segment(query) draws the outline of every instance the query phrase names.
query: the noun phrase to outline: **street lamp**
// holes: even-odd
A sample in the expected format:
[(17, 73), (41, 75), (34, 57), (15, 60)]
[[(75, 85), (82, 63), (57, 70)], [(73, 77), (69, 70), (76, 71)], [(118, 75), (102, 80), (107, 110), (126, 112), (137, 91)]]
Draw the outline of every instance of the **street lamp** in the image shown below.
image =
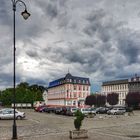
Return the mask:
[(13, 11), (13, 89), (14, 87), (13, 92), (13, 99), (14, 109), (14, 113), (13, 128), (13, 134), (12, 139), (14, 139), (12, 140), (17, 139), (17, 129), (16, 122), (15, 107), (16, 95), (15, 91), (16, 93), (15, 88), (16, 79), (15, 66), (15, 53), (16, 49), (15, 45), (16, 41), (15, 32), (15, 18), (16, 6), (18, 2), (22, 3), (23, 4), (25, 9), (24, 12), (21, 13), (21, 14), (25, 20), (28, 19), (29, 15), (30, 17), (30, 13), (27, 12), (26, 4), (21, 0), (10, 0), (12, 1)]

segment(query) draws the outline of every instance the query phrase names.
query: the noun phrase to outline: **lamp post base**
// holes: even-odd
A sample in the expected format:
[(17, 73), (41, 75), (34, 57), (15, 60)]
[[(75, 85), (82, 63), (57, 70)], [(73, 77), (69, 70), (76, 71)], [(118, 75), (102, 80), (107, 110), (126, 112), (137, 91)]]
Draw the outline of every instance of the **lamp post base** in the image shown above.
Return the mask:
[(12, 140), (14, 140), (18, 139), (17, 136), (17, 127), (14, 123), (13, 128), (13, 135)]

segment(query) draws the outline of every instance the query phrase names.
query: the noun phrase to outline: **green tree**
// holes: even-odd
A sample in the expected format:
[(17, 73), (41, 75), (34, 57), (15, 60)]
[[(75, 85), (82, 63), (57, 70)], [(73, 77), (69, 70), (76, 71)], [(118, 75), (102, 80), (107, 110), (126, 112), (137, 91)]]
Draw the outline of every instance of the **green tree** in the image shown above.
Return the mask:
[(85, 100), (85, 104), (88, 105), (90, 105), (91, 106), (96, 104), (96, 99), (95, 95), (91, 94), (92, 95), (87, 96)]
[[(16, 103), (32, 103), (32, 105), (34, 101), (42, 101), (43, 99), (42, 95), (45, 89), (43, 86), (34, 85), (28, 86), (30, 85), (26, 82), (21, 82), (23, 83), (18, 84), (16, 88)], [(3, 102), (4, 105), (11, 105), (12, 102), (13, 104), (13, 88), (8, 88), (4, 90), (3, 90), (0, 95), (1, 95), (0, 97), (0, 101)]]
[(106, 104), (106, 96), (104, 95), (97, 95), (96, 98), (96, 104), (98, 107), (103, 106)]
[(131, 107), (131, 106), (135, 108), (136, 107), (140, 104), (140, 93), (138, 92), (130, 92), (132, 93), (129, 92), (126, 96), (126, 100), (125, 100), (127, 105), (130, 107)]
[(4, 90), (1, 92), (1, 100), (4, 106), (5, 105), (11, 105), (11, 104), (13, 101), (13, 89), (12, 88), (8, 88)]
[(119, 99), (119, 95), (116, 93), (111, 93), (107, 95), (107, 101), (110, 105), (114, 105), (118, 104)]
[(76, 130), (80, 130), (81, 126), (82, 126), (82, 122), (84, 119), (84, 114), (82, 114), (82, 112), (78, 110), (75, 112), (76, 119), (74, 121), (74, 125), (76, 129)]

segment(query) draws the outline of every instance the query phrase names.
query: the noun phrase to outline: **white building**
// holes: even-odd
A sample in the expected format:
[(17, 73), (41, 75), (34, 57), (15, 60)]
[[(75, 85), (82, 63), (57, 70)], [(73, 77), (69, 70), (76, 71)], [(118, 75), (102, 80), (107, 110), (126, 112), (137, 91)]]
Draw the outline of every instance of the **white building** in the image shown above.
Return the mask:
[(114, 92), (119, 94), (119, 101), (118, 105), (125, 105), (125, 103), (126, 95), (130, 92), (140, 92), (140, 76), (139, 78), (136, 74), (135, 77), (128, 79), (119, 80), (111, 81), (103, 82), (102, 87), (102, 94), (106, 95), (110, 93)]

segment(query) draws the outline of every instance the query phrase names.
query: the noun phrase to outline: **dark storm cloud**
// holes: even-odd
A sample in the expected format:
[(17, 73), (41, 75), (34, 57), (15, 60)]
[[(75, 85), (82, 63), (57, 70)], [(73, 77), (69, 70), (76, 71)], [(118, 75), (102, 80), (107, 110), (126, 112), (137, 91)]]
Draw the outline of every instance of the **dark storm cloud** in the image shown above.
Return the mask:
[(8, 25), (11, 25), (12, 21), (12, 17), (10, 15), (11, 12), (10, 12), (12, 8), (12, 4), (10, 0), (9, 2), (4, 0), (0, 0), (0, 24), (6, 25), (10, 26)]
[(81, 31), (82, 32), (86, 35), (89, 36), (90, 40), (88, 38), (88, 40), (84, 38), (82, 41), (77, 39), (77, 40), (76, 44), (72, 43), (69, 44), (68, 41), (66, 46), (62, 48), (61, 46), (54, 44), (52, 48), (52, 46), (47, 46), (47, 48), (48, 58), (54, 62), (61, 62), (65, 64), (72, 64), (76, 63), (80, 66), (79, 69), (83, 68), (82, 71), (92, 74), (94, 72), (100, 71), (103, 75), (113, 77), (118, 77), (126, 73), (125, 67), (132, 64), (133, 63), (138, 63), (139, 49), (139, 44), (138, 39), (140, 35), (139, 33), (131, 32), (133, 31), (125, 27), (124, 26), (125, 23), (121, 22), (114, 22), (111, 17), (108, 16), (105, 11), (101, 9), (102, 10), (93, 11), (90, 13), (88, 13), (88, 15), (85, 19), (87, 22), (84, 27)]
[(44, 1), (40, 2), (40, 1), (37, 2), (44, 12), (47, 18), (47, 16), (48, 16), (52, 18), (53, 18), (57, 17), (58, 13), (57, 1), (55, 0), (50, 1), (46, 0), (48, 1)]
[(26, 51), (26, 53), (29, 57), (38, 58), (39, 57), (37, 51), (33, 50), (29, 49), (31, 50)]
[[(21, 18), (16, 19), (16, 27), (17, 33), (16, 31), (16, 36), (18, 36), (17, 40), (25, 40), (35, 38), (35, 39), (38, 38), (44, 34), (50, 34), (48, 33), (54, 34), (55, 30), (54, 31), (53, 26), (57, 28), (61, 28), (67, 25), (68, 23), (68, 18), (66, 13), (65, 15), (65, 5), (66, 1), (60, 0), (61, 1), (55, 0), (50, 0), (42, 1), (38, 0), (27, 6), (29, 13), (30, 11), (31, 15), (27, 21), (25, 21)], [(57, 21), (53, 21), (54, 18)], [(18, 10), (17, 14), (19, 12)], [(56, 24), (55, 26), (53, 25)], [(19, 16), (18, 14), (17, 16)], [(37, 10), (34, 10), (35, 9)]]
[(43, 50), (44, 54), (48, 53), (47, 54), (48, 59), (52, 60), (54, 62), (60, 62), (66, 64), (79, 64), (82, 68), (83, 66), (83, 71), (85, 71), (89, 73), (91, 73), (97, 70), (97, 68), (100, 69), (103, 67), (104, 59), (102, 55), (96, 50), (95, 50), (93, 45), (91, 44), (87, 45), (88, 43), (86, 45), (86, 46), (79, 43), (80, 44), (76, 46), (71, 44), (70, 46), (68, 45), (67, 47), (63, 47), (63, 49), (59, 46), (51, 47), (53, 46), (47, 46), (47, 48)]
[(122, 53), (123, 53), (128, 61), (128, 65), (132, 64), (133, 63), (137, 63), (138, 61), (138, 57), (140, 53), (140, 49), (139, 45), (140, 43), (139, 39), (140, 35), (136, 33), (133, 33), (129, 32), (129, 34), (125, 34), (124, 33), (123, 38), (118, 38), (118, 46), (121, 51), (119, 52)]
[(65, 6), (67, 2), (67, 0), (58, 0), (60, 1), (56, 0), (48, 0), (44, 1), (40, 1), (42, 2), (38, 1), (37, 2), (38, 4), (44, 12), (46, 16), (46, 17), (50, 17), (52, 19), (57, 17)]
[(102, 25), (101, 24), (102, 19), (105, 17), (105, 14), (103, 10), (97, 10), (99, 11), (94, 11), (87, 16), (89, 17), (86, 17), (86, 21), (87, 20), (89, 25), (84, 28), (84, 32), (90, 36), (93, 36), (95, 32), (96, 32), (101, 29)]
[(6, 82), (4, 81), (8, 82), (9, 80), (9, 83), (12, 83), (13, 76), (12, 73), (10, 74), (1, 73), (0, 78), (1, 79), (5, 79), (5, 80), (1, 82)]
[[(88, 16), (90, 17), (86, 19), (89, 21), (89, 24), (84, 30), (85, 33), (92, 37), (98, 37), (98, 40), (102, 41), (102, 45), (98, 48), (104, 55), (106, 51), (108, 54), (112, 52), (113, 52), (113, 46), (118, 50), (117, 52), (125, 57), (128, 62), (126, 63), (128, 64), (123, 64), (124, 66), (133, 63), (135, 63), (139, 60), (137, 59), (140, 52), (139, 45), (140, 42), (138, 42), (140, 35), (140, 34), (134, 32), (134, 33), (130, 30), (126, 28), (123, 28), (123, 23), (118, 24), (120, 23), (107, 22), (107, 15), (101, 10), (102, 11), (98, 11), (100, 10), (93, 12), (94, 14)], [(116, 63), (116, 67), (118, 62), (114, 62), (112, 63)], [(116, 55), (115, 57), (117, 58), (117, 54), (114, 55)], [(111, 19), (110, 20), (111, 22)]]
[[(3, 87), (10, 87), (8, 86), (13, 87), (13, 74), (11, 73), (0, 73), (0, 86)], [(18, 75), (16, 75), (16, 83), (19, 83), (20, 81), (20, 76)]]
[(46, 13), (52, 17), (53, 18), (57, 17), (58, 13), (57, 9), (57, 5), (52, 4), (54, 3), (49, 3), (46, 7)]
[(12, 45), (10, 44), (9, 46), (8, 41), (10, 40), (5, 40), (8, 42), (2, 42), (4, 43), (0, 44), (1, 51), (0, 52), (0, 63), (1, 67), (5, 65), (9, 65), (7, 64), (11, 63), (12, 57), (13, 59), (12, 49)]
[(47, 81), (35, 78), (30, 78), (26, 80), (28, 81), (27, 82), (31, 84), (36, 84), (44, 86), (46, 86), (48, 83), (45, 82)]

